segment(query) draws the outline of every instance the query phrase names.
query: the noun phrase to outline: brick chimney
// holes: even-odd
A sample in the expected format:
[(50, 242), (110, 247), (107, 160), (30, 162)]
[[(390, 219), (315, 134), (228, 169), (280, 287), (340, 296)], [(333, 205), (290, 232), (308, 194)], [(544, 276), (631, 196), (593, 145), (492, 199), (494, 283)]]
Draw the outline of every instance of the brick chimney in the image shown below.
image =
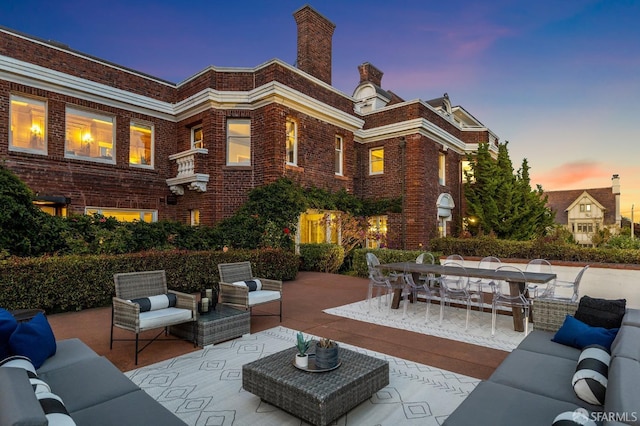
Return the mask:
[(358, 68), (360, 75), (360, 83), (367, 82), (371, 82), (381, 88), (381, 83), (383, 72), (381, 71), (371, 64), (366, 62), (358, 66)]
[(335, 29), (335, 25), (307, 4), (293, 13), (297, 26), (297, 67), (301, 70), (331, 85), (332, 55), (332, 36)]

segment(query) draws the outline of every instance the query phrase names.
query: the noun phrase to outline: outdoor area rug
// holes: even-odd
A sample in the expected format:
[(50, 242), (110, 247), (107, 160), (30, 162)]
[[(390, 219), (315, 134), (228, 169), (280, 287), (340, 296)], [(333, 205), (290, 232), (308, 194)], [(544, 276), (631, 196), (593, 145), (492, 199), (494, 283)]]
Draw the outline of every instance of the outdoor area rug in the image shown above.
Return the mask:
[(512, 351), (525, 337), (524, 332), (516, 332), (513, 328), (513, 317), (505, 315), (497, 315), (496, 335), (491, 337), (491, 319), (490, 306), (483, 312), (472, 310), (470, 316), (468, 329), (465, 330), (466, 309), (457, 307), (445, 306), (443, 323), (439, 324), (439, 317), (440, 305), (432, 304), (429, 311), (429, 321), (426, 320), (426, 302), (409, 303), (406, 318), (403, 318), (402, 303), (399, 309), (391, 309), (389, 313), (383, 301), (378, 310), (378, 301), (375, 297), (371, 302), (371, 310), (367, 309), (369, 305), (366, 300), (334, 308), (324, 310), (325, 313), (371, 323), (449, 339), (507, 351)]
[[(242, 366), (257, 359), (294, 346), (297, 331), (283, 327), (276, 327), (271, 329), (205, 348), (198, 351), (125, 373), (136, 384), (189, 425), (205, 426), (306, 425), (307, 423), (261, 400), (256, 396), (242, 389)], [(343, 347), (389, 361), (391, 383), (332, 424), (338, 425), (441, 425), (448, 416), (468, 395), (478, 383), (477, 379), (341, 343)]]

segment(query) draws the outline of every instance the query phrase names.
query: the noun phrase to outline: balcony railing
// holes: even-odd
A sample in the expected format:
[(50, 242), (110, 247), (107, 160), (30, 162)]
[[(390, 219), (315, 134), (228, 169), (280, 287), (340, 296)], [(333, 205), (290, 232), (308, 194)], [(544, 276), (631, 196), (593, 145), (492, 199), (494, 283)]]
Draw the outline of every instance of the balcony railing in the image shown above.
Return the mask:
[(195, 163), (196, 155), (208, 155), (208, 150), (204, 148), (195, 148), (189, 150), (180, 152), (169, 156), (169, 160), (176, 161), (178, 171), (177, 176), (166, 180), (166, 182), (172, 192), (177, 195), (184, 195), (184, 186), (191, 190), (199, 192), (206, 192), (206, 187), (209, 180), (209, 174), (195, 173)]

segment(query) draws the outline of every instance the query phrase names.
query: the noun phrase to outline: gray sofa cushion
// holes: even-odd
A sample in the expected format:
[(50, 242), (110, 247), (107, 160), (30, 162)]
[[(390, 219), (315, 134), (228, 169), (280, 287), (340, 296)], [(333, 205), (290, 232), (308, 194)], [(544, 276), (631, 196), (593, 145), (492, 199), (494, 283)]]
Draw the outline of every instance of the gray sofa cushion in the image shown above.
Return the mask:
[(70, 413), (74, 412), (140, 389), (104, 357), (95, 357), (76, 362), (71, 365), (40, 374), (40, 377), (50, 385), (52, 392), (61, 397)]
[(39, 375), (59, 368), (65, 367), (79, 361), (87, 359), (99, 357), (97, 353), (79, 339), (75, 338), (57, 341), (57, 346), (56, 355), (47, 359), (41, 367), (37, 371)]
[(183, 426), (186, 424), (182, 421), (163, 406), (158, 403), (143, 390), (139, 390), (127, 394), (81, 410), (70, 413), (78, 426), (86, 425), (91, 426), (136, 425), (171, 426)]
[(490, 377), (489, 380), (540, 395), (570, 403), (587, 409), (591, 411), (602, 411), (602, 406), (592, 405), (578, 398), (575, 393), (572, 386), (572, 380), (577, 365), (576, 361), (539, 353), (516, 349), (507, 357)]
[(623, 325), (618, 332), (618, 333), (611, 346), (611, 353), (612, 357), (620, 356), (640, 361), (640, 327), (638, 327), (627, 325)]
[(605, 413), (614, 413), (625, 417), (612, 420), (619, 420), (630, 425), (640, 425), (640, 394), (637, 387), (640, 383), (640, 362), (632, 359), (619, 356), (612, 358), (609, 370), (609, 384), (606, 395), (604, 408)]
[(47, 425), (47, 420), (33, 389), (30, 383), (26, 370), (19, 368), (0, 368), (0, 425), (19, 426), (43, 426)]
[(560, 413), (577, 409), (577, 405), (532, 393), (490, 381), (482, 381), (451, 415), (445, 420), (444, 425), (455, 426), (480, 426), (484, 425), (489, 426), (507, 425), (532, 426), (551, 425), (556, 416)]
[(640, 309), (634, 309), (628, 308), (622, 321), (622, 325), (630, 325), (638, 327), (640, 327)]
[(577, 361), (581, 353), (580, 349), (556, 343), (551, 341), (555, 333), (543, 331), (534, 330), (518, 345), (518, 349), (547, 354), (572, 360)]

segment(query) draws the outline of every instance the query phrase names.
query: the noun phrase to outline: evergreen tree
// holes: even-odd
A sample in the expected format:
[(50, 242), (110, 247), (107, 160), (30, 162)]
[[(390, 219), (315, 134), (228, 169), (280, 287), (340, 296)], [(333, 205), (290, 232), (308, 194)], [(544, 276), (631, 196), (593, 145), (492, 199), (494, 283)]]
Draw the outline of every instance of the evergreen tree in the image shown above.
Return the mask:
[(547, 228), (553, 225), (553, 214), (546, 206), (547, 200), (539, 184), (535, 190), (531, 190), (528, 161), (524, 159), (520, 170), (515, 175), (508, 151), (508, 142), (499, 145), (497, 159), (491, 157), (488, 144), (480, 144), (476, 157), (470, 158), (471, 170), (465, 173), (466, 179), (464, 190), (467, 205), (468, 229), (473, 235), (492, 234), (503, 239), (526, 240), (544, 234)]

